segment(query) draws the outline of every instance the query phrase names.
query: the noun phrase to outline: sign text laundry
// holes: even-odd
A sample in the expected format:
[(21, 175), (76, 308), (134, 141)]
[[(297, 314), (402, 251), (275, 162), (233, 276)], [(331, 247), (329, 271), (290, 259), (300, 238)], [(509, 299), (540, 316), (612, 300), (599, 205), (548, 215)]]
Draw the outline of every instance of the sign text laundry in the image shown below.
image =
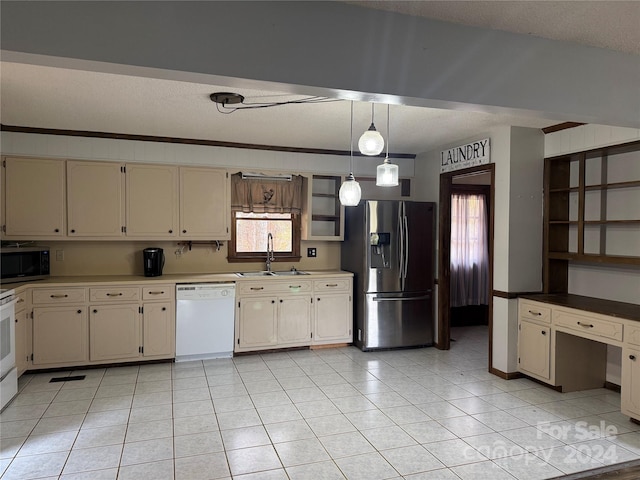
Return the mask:
[(464, 145), (452, 148), (441, 152), (441, 173), (489, 163), (490, 161), (490, 140), (488, 138)]

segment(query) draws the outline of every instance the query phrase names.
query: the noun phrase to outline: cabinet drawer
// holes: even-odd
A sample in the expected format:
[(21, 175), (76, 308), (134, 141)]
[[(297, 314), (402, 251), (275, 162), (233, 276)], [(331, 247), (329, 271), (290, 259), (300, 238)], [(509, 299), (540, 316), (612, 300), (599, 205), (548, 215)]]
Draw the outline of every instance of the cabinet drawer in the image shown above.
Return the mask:
[(623, 326), (621, 322), (612, 321), (592, 315), (580, 314), (574, 312), (570, 310), (556, 309), (553, 310), (553, 321), (556, 326), (562, 326), (577, 331), (600, 337), (608, 338), (613, 340), (622, 341), (623, 337)]
[(333, 279), (329, 278), (327, 279), (319, 280), (315, 280), (313, 286), (315, 292), (349, 292), (351, 288), (351, 283), (350, 279), (346, 278)]
[(122, 301), (139, 300), (140, 296), (139, 287), (121, 287), (115, 286), (108, 288), (90, 288), (90, 301)]
[(33, 288), (32, 299), (33, 304), (55, 304), (78, 303), (84, 303), (86, 300), (86, 289), (82, 288)]
[(155, 286), (142, 287), (142, 300), (169, 300), (173, 298), (173, 294), (175, 287), (171, 285), (159, 285)]
[(545, 304), (524, 300), (519, 300), (519, 317), (522, 319), (539, 321), (545, 323), (550, 323), (551, 319), (551, 308)]
[(624, 334), (625, 342), (632, 345), (640, 346), (640, 323), (637, 325), (631, 324), (627, 324), (625, 328)]
[(312, 281), (303, 281), (293, 280), (287, 281), (267, 280), (260, 282), (237, 282), (237, 290), (239, 294), (248, 295), (273, 294), (287, 294), (308, 293), (312, 291)]

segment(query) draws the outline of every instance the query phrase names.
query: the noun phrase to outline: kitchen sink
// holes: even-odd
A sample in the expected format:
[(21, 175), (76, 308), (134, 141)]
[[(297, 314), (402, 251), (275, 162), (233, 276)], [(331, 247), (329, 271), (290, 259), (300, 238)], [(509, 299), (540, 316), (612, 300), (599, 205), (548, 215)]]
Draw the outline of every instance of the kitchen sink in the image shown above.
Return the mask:
[(265, 271), (243, 272), (236, 272), (236, 275), (243, 277), (258, 277), (281, 276), (309, 275), (309, 273), (307, 272), (296, 270), (290, 270), (286, 271), (273, 272)]
[(258, 271), (254, 272), (236, 272), (236, 276), (237, 275), (241, 277), (253, 277), (270, 276), (274, 276), (275, 272), (261, 271)]

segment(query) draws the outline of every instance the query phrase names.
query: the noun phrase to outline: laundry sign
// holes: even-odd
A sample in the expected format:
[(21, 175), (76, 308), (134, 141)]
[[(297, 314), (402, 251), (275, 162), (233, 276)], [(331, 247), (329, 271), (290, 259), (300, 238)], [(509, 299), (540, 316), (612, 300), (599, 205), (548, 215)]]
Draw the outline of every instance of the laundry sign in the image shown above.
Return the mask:
[(452, 148), (441, 152), (441, 173), (457, 170), (479, 165), (490, 163), (490, 139), (488, 138), (464, 145)]

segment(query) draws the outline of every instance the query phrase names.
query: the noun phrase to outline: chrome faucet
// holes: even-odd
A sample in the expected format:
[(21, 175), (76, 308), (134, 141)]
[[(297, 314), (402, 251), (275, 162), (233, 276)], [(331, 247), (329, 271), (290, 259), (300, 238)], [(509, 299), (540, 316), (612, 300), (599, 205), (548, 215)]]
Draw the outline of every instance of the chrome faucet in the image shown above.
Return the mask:
[(273, 237), (272, 233), (268, 233), (267, 240), (267, 247), (266, 268), (268, 272), (271, 272), (271, 264), (274, 260), (274, 250)]

